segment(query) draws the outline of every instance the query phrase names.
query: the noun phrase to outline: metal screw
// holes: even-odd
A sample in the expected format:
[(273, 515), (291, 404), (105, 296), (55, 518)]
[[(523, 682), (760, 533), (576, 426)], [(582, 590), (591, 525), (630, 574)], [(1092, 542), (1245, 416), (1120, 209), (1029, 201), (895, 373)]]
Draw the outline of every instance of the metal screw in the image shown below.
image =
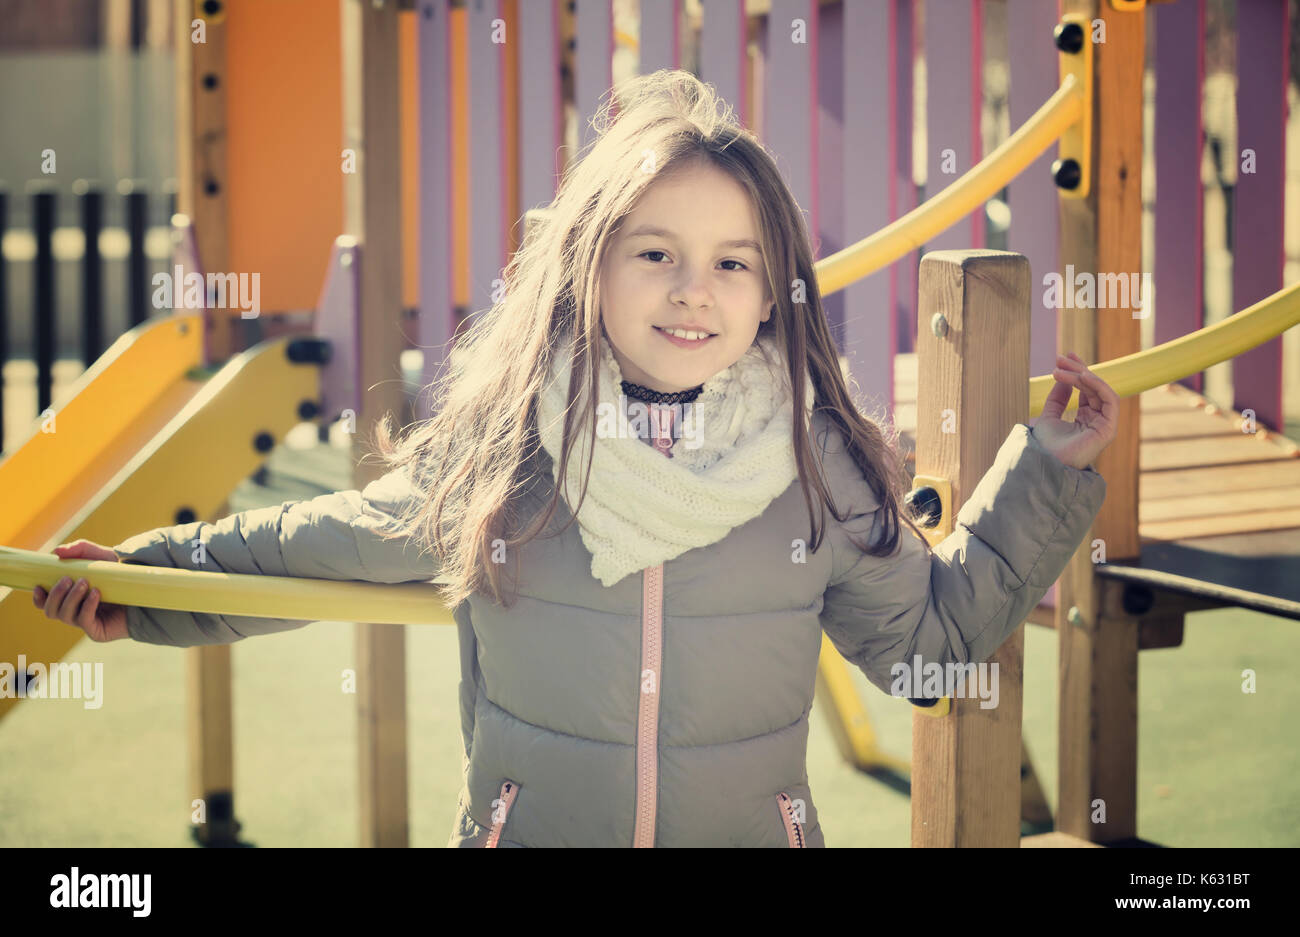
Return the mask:
[(1072, 191), (1079, 188), (1082, 180), (1081, 167), (1079, 163), (1072, 158), (1054, 160), (1051, 169), (1053, 179), (1058, 188)]
[(949, 327), (945, 316), (941, 313), (935, 313), (931, 321), (932, 334), (941, 339), (947, 335)]
[(1084, 33), (1082, 28), (1078, 23), (1059, 23), (1054, 29), (1053, 37), (1054, 43), (1059, 50), (1071, 54), (1077, 54), (1084, 46)]
[(1077, 626), (1081, 625), (1083, 621), (1083, 617), (1078, 607), (1072, 605), (1067, 614), (1067, 619), (1070, 624)]
[(353, 261), (352, 251), (345, 251), (340, 258), (340, 264), (344, 267), (349, 267)]

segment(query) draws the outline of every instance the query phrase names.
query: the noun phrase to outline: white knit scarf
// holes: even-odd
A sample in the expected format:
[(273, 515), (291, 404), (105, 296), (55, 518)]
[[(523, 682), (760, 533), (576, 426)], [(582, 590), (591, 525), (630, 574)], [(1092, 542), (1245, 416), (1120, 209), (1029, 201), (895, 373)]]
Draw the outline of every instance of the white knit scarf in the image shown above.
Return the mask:
[[(624, 408), (629, 403), (621, 388), (622, 374), (602, 328), (596, 441), (588, 487), (577, 520), (583, 542), (592, 555), (592, 576), (608, 587), (635, 572), (721, 540), (733, 529), (755, 518), (798, 477), (793, 448), (793, 403), (781, 356), (773, 338), (760, 337), (737, 362), (707, 380), (695, 402), (678, 406), (674, 435), (681, 431), (668, 458), (639, 437)], [(564, 412), (570, 371), (570, 348), (561, 348), (537, 407), (540, 442), (552, 458), (552, 475), (557, 486)], [(570, 508), (580, 493), (586, 465), (589, 427), (580, 427), (568, 465), (567, 487), (560, 490)], [(812, 411), (813, 386), (805, 375), (807, 410)], [(588, 390), (583, 386), (576, 407), (581, 408)], [(760, 348), (766, 349), (773, 366), (767, 364)]]

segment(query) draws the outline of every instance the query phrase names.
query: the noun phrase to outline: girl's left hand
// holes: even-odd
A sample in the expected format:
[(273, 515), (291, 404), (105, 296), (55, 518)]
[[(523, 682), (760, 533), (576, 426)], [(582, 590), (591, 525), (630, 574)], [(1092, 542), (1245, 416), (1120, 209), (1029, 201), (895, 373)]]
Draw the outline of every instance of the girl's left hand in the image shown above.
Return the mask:
[[(1053, 372), (1056, 382), (1046, 400), (1042, 414), (1028, 423), (1038, 441), (1063, 463), (1080, 470), (1086, 469), (1116, 436), (1120, 397), (1107, 383), (1092, 373), (1078, 356), (1072, 352), (1067, 356), (1057, 355), (1058, 366)], [(1068, 422), (1061, 419), (1075, 386), (1079, 388), (1080, 400), (1074, 421)]]

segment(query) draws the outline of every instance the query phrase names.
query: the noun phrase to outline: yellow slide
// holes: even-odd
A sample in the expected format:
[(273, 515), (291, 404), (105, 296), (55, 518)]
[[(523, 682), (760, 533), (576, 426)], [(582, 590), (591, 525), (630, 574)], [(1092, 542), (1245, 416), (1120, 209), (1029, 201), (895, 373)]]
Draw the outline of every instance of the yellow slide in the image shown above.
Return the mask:
[[(263, 343), (235, 357), (213, 375), (201, 371), (202, 315), (184, 312), (155, 319), (127, 332), (77, 381), (72, 397), (23, 445), (0, 464), (0, 545), (50, 553), (56, 545), (82, 538), (111, 546), (142, 530), (200, 519), (212, 520), (232, 490), (266, 459), (274, 443), (301, 421), (300, 404), (319, 401), (319, 368), (316, 363), (290, 361), (289, 348), (301, 338), (285, 337)], [(33, 606), (29, 592), (0, 588), (0, 660), (17, 668), (21, 654), (27, 663), (59, 661), (85, 633), (50, 619)], [(18, 702), (17, 696), (0, 695), (0, 719)]]

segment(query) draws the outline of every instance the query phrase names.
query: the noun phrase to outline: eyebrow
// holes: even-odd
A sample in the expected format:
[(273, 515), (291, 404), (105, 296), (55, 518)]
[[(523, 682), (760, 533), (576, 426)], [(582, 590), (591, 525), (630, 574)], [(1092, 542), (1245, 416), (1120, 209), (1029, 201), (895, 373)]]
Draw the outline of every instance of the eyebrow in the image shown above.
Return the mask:
[[(627, 238), (644, 237), (658, 237), (670, 240), (676, 240), (675, 235), (671, 232), (661, 228), (643, 225), (625, 235)], [(717, 246), (727, 248), (749, 248), (761, 254), (761, 248), (757, 241), (750, 239), (735, 239), (722, 242)]]

